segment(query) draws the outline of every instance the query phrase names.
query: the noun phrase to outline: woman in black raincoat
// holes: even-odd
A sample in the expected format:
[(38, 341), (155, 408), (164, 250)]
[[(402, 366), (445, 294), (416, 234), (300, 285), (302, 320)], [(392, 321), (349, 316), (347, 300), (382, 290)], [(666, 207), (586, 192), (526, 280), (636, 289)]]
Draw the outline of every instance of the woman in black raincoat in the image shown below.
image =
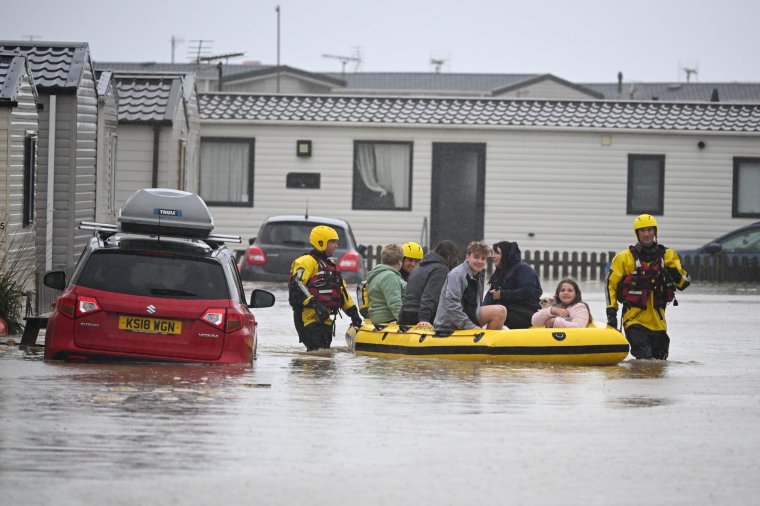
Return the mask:
[(504, 305), (507, 309), (506, 326), (511, 329), (530, 328), (532, 315), (540, 309), (540, 298), (543, 292), (536, 272), (531, 266), (522, 260), (520, 248), (516, 242), (502, 241), (493, 245), (494, 272), (489, 281), (489, 288), (482, 305), (499, 304)]

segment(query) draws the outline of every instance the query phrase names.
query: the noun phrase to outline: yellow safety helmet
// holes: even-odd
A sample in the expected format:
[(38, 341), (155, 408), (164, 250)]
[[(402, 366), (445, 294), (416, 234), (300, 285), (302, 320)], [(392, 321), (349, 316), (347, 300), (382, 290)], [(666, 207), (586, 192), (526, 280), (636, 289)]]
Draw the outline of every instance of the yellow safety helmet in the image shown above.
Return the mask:
[(310, 233), (309, 239), (312, 246), (318, 251), (323, 252), (326, 250), (328, 241), (333, 240), (338, 240), (339, 238), (337, 232), (329, 226), (321, 225), (314, 227)]
[(408, 242), (403, 245), (403, 256), (414, 259), (421, 260), (423, 259), (424, 253), (422, 247), (418, 243), (412, 242)]
[(637, 239), (638, 239), (637, 231), (642, 228), (653, 227), (655, 228), (655, 236), (657, 236), (658, 229), (658, 225), (656, 219), (652, 215), (648, 214), (642, 214), (635, 218), (633, 223), (634, 233)]

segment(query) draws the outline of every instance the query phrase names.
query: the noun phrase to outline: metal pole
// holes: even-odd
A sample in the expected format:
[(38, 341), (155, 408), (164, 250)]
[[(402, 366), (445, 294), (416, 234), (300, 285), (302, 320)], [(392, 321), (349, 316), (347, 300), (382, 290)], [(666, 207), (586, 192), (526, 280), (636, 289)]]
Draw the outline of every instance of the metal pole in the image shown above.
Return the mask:
[(278, 4), (276, 8), (277, 16), (277, 59), (276, 90), (279, 95), (280, 91), (280, 7)]

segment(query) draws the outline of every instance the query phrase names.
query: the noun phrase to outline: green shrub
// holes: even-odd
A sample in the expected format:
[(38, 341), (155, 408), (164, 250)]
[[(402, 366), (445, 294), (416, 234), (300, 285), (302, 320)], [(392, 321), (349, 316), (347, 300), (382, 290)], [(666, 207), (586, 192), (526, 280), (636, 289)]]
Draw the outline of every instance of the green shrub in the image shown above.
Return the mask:
[[(0, 236), (0, 315), (8, 325), (8, 331), (10, 335), (22, 334), (23, 328), (23, 300), (26, 295), (26, 290), (30, 288), (34, 274), (34, 238), (30, 235), (16, 235), (12, 233), (14, 229), (18, 231), (21, 227), (5, 227)], [(0, 213), (0, 221), (8, 225), (6, 213)]]

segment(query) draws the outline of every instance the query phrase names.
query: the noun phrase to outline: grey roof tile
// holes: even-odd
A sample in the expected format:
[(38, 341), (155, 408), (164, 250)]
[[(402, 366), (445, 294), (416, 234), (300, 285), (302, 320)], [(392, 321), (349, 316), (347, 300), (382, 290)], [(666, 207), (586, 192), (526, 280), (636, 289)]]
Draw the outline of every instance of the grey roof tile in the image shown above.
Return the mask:
[(118, 119), (120, 123), (158, 123), (167, 124), (172, 122), (176, 111), (182, 99), (183, 76), (174, 74), (162, 76), (158, 75), (126, 74), (117, 73), (112, 76), (118, 99)]
[(53, 93), (76, 93), (83, 76), (89, 50), (88, 43), (45, 42), (0, 41), (0, 51), (14, 52), (26, 55), (38, 91)]
[(619, 92), (617, 83), (581, 83), (581, 86), (594, 90), (602, 94), (606, 99), (621, 100), (649, 100), (672, 101), (710, 101), (714, 90), (718, 91), (719, 102), (743, 102), (760, 101), (760, 83), (718, 82), (670, 83), (630, 82), (624, 82)]
[(26, 57), (16, 53), (8, 53), (0, 51), (0, 105), (14, 107), (17, 103), (18, 93), (20, 90), (24, 75), (30, 75), (31, 82), (34, 83), (28, 64)]
[(631, 129), (665, 131), (723, 131), (760, 133), (760, 103), (747, 104), (667, 102), (563, 101), (506, 99), (422, 98), (319, 95), (261, 95), (218, 93), (209, 93), (200, 95), (201, 119), (206, 120), (232, 120), (337, 123), (365, 123), (411, 125), (453, 125), (598, 129)]

